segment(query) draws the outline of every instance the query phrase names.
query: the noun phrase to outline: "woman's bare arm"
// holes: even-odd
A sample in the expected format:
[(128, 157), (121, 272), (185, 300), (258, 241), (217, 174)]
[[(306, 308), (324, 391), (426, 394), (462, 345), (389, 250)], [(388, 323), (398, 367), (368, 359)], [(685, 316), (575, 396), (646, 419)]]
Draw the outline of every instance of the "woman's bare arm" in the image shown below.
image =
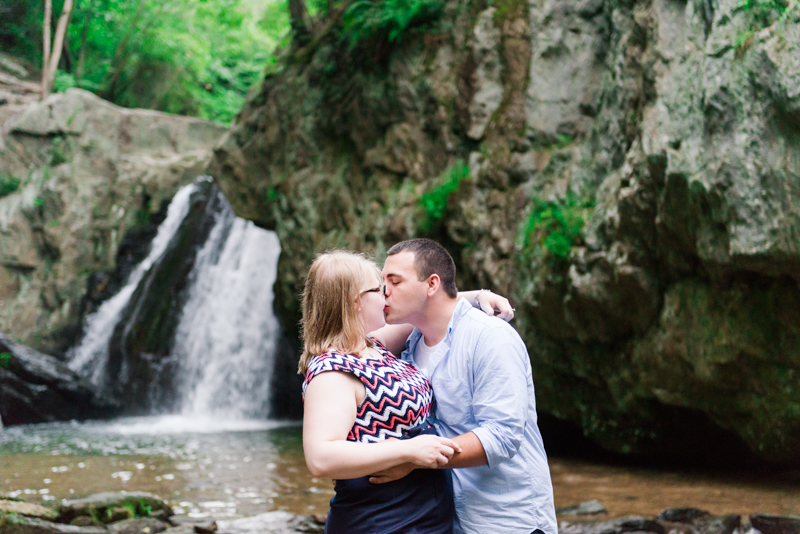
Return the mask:
[(370, 444), (345, 441), (355, 421), (358, 407), (358, 387), (363, 385), (353, 376), (340, 372), (326, 372), (315, 377), (306, 388), (303, 427), (303, 444), (307, 466), (313, 476), (337, 479), (348, 479), (364, 476), (409, 462), (421, 467), (434, 468), (446, 464), (455, 452), (462, 450), (454, 441), (436, 436), (421, 436), (408, 440), (388, 440)]
[(399, 358), (405, 347), (406, 341), (413, 330), (413, 325), (407, 324), (392, 325), (388, 324), (383, 327), (373, 332), (369, 333), (369, 336), (375, 338), (393, 354)]

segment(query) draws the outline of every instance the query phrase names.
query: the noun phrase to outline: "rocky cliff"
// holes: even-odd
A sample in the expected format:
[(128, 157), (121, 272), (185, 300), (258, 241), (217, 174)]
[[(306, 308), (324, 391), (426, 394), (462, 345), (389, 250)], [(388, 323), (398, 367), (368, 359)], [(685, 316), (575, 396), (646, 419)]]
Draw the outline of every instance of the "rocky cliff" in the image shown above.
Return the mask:
[(800, 113), (800, 6), (796, 0), (470, 0), (443, 4), (441, 12), (420, 16), (393, 42), (380, 32), (353, 45), (339, 11), (317, 26), (308, 40), (289, 50), (252, 96), (217, 150), (209, 168), (239, 214), (277, 232), (282, 244), (276, 298), (279, 314), (289, 329), (299, 321), (299, 290), (313, 254), (334, 247), (369, 251), (381, 260), (388, 245), (407, 237), (425, 235), (441, 240), (456, 257), (461, 287), (490, 287), (509, 296), (518, 309), (515, 324), (530, 348), (540, 412), (580, 427), (584, 435), (615, 452), (688, 458), (746, 451), (772, 462), (800, 463)]
[(148, 247), (166, 213), (166, 207), (177, 190), (197, 177), (208, 163), (213, 145), (225, 131), (224, 127), (207, 121), (143, 110), (129, 110), (114, 106), (84, 91), (73, 89), (38, 103), (8, 105), (0, 109), (3, 122), (0, 143), (0, 330), (35, 348), (59, 356), (80, 339), (84, 317), (119, 289), (134, 266), (146, 256)]

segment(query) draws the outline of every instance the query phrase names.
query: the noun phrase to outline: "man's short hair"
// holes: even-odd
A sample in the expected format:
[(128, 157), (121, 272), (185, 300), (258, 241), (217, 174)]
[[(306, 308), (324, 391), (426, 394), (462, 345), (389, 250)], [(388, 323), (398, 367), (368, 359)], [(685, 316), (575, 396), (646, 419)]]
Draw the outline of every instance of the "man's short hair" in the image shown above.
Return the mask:
[(454, 261), (451, 256), (443, 246), (433, 240), (425, 238), (416, 238), (398, 243), (391, 247), (388, 252), (389, 256), (405, 251), (414, 253), (414, 267), (417, 273), (419, 281), (424, 281), (435, 273), (439, 276), (444, 290), (449, 297), (456, 298), (458, 294), (455, 278), (456, 270)]

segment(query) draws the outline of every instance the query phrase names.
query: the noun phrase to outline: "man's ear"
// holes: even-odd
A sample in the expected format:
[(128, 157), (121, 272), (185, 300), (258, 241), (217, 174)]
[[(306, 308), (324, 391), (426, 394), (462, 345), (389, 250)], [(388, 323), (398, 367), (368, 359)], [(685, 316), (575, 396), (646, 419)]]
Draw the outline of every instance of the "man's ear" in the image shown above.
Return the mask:
[(427, 281), (427, 293), (428, 297), (433, 296), (441, 287), (441, 280), (438, 274), (432, 274)]

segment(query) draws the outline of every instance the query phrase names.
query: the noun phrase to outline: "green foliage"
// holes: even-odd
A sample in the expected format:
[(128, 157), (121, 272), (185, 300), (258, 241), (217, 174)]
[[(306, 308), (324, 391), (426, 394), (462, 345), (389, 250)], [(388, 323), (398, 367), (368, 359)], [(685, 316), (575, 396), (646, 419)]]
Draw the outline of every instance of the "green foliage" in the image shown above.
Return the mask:
[(64, 151), (64, 139), (61, 137), (55, 137), (53, 144), (53, 148), (50, 165), (55, 166), (59, 165), (68, 161), (68, 159)]
[(449, 167), (440, 175), (432, 188), (420, 197), (420, 205), (422, 209), (422, 216), (419, 228), (424, 232), (430, 232), (443, 222), (447, 212), (448, 200), (451, 194), (458, 190), (462, 181), (470, 175), (470, 170), (467, 164), (462, 160), (458, 160), (455, 164)]
[(45, 202), (44, 198), (40, 196), (38, 196), (34, 198), (33, 205), (35, 207), (40, 208), (44, 206)]
[(745, 11), (751, 19), (751, 31), (767, 27), (778, 19), (785, 12), (788, 5), (788, 0), (744, 0), (737, 6), (737, 10)]
[[(229, 122), (240, 108), (249, 89), (263, 77), (265, 67), (274, 60), (272, 52), (288, 33), (289, 23), (286, 0), (177, 0), (166, 2), (159, 0), (75, 0), (67, 41), (71, 53), (62, 55), (63, 74), (56, 77), (54, 90), (65, 90), (74, 83), (120, 105), (153, 109)], [(0, 38), (4, 51), (21, 56), (39, 66), (42, 59), (41, 41), (42, 2), (23, 0), (8, 0), (13, 22), (0, 28)], [(54, 17), (61, 12), (63, 0), (53, 0)]]
[(11, 359), (12, 357), (10, 353), (6, 352), (2, 352), (1, 354), (0, 352), (0, 368), (8, 369), (10, 367)]
[(21, 183), (19, 179), (9, 174), (0, 174), (0, 199), (18, 190)]
[(72, 88), (77, 87), (77, 83), (74, 76), (72, 74), (58, 70), (56, 74), (54, 79), (52, 88), (53, 92), (57, 93), (64, 92), (68, 89)]
[(742, 57), (745, 53), (745, 52), (751, 48), (754, 40), (754, 33), (751, 29), (738, 32), (735, 44), (735, 56), (738, 58)]
[(409, 28), (421, 25), (434, 20), (440, 16), (444, 4), (443, 0), (356, 0), (346, 8), (344, 15), (344, 26), (342, 35), (353, 47), (372, 38), (385, 39), (391, 43), (400, 40)]
[(565, 199), (554, 202), (546, 201), (538, 197), (534, 197), (531, 211), (522, 228), (522, 245), (523, 253), (527, 256), (541, 255), (550, 260), (557, 261), (567, 259), (573, 246), (582, 242), (582, 231), (594, 205), (594, 200), (590, 198), (577, 198), (569, 192)]

